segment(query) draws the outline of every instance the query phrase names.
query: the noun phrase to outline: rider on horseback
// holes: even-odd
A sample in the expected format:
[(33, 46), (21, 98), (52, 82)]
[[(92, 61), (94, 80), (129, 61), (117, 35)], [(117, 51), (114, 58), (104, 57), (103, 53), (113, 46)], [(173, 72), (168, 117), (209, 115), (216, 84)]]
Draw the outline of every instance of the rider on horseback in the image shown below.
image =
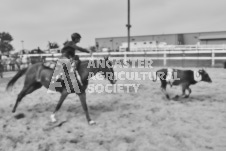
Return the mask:
[(66, 42), (66, 43), (62, 49), (61, 51), (62, 55), (62, 58), (66, 58), (71, 60), (73, 63), (72, 62), (72, 67), (75, 67), (77, 70), (77, 64), (78, 66), (80, 59), (79, 61), (79, 56), (77, 55), (75, 55), (75, 51), (78, 50), (82, 52), (90, 53), (90, 51), (86, 49), (79, 47), (76, 45), (79, 41), (80, 43), (81, 35), (77, 33), (73, 33), (71, 36), (72, 41), (70, 41)]
[[(80, 42), (81, 36), (79, 33), (73, 33), (71, 36), (72, 41), (70, 41), (66, 42), (64, 46), (61, 51), (62, 55), (62, 57), (60, 59), (66, 59), (66, 60), (69, 59), (68, 62), (67, 60), (65, 65), (65, 60), (64, 61), (63, 66), (64, 67), (69, 64), (71, 64), (70, 72), (74, 72), (75, 71), (77, 75), (78, 78), (79, 76), (77, 70), (78, 66), (80, 62), (79, 57), (78, 55), (75, 55), (75, 51), (78, 50), (82, 52), (90, 53), (92, 52), (88, 50), (77, 46), (76, 44)], [(60, 78), (62, 76), (60, 75), (59, 75)], [(57, 78), (58, 79), (58, 75)]]

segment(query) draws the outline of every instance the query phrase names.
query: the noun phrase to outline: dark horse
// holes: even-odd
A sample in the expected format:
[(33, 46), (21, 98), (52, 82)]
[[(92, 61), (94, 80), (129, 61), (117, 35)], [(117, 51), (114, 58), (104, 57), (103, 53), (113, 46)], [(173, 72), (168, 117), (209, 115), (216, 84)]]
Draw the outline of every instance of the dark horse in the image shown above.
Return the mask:
[[(92, 61), (95, 66), (89, 66), (90, 62), (91, 61), (83, 61), (79, 64), (78, 71), (79, 74), (81, 78), (81, 80), (83, 84), (79, 84), (80, 93), (77, 93), (76, 91), (68, 92), (66, 86), (63, 83), (62, 86), (55, 90), (61, 93), (61, 96), (59, 101), (51, 117), (52, 122), (56, 121), (55, 117), (55, 113), (59, 110), (66, 97), (71, 93), (74, 92), (79, 96), (82, 106), (85, 112), (86, 117), (89, 124), (95, 124), (95, 122), (90, 118), (86, 102), (86, 93), (85, 91), (88, 85), (88, 82), (91, 74), (93, 77), (96, 73), (101, 72), (101, 73), (105, 78), (109, 80), (111, 84), (115, 84), (116, 82), (115, 77), (114, 79), (114, 73), (111, 61), (106, 58), (102, 60), (94, 60)], [(47, 88), (49, 88), (50, 83), (54, 70), (45, 66), (41, 63), (37, 63), (35, 64), (30, 66), (30, 67), (20, 70), (9, 82), (7, 86), (7, 90), (14, 85), (14, 84), (22, 75), (26, 74), (25, 80), (24, 82), (24, 86), (22, 90), (19, 94), (17, 98), (16, 103), (12, 111), (13, 112), (15, 112), (18, 105), (22, 98), (43, 86)], [(108, 76), (109, 72), (113, 76)], [(37, 74), (39, 75), (39, 79), (37, 79)], [(103, 68), (103, 64), (104, 62), (105, 66)]]

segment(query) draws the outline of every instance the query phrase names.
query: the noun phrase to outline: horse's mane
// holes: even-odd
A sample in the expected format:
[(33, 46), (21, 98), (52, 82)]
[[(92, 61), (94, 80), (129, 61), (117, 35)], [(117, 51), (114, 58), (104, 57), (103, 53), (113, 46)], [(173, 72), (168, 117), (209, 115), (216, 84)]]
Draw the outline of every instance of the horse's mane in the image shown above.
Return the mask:
[[(90, 61), (92, 61), (90, 60), (81, 60), (79, 67), (80, 68), (82, 66), (87, 66), (89, 62)], [(101, 62), (101, 59), (94, 59), (96, 60), (92, 60), (96, 65), (100, 60)], [(46, 68), (50, 69), (54, 69), (48, 66), (44, 65), (44, 63), (38, 63), (41, 64)], [(52, 61), (52, 63), (56, 63), (58, 61)]]
[[(81, 63), (88, 63), (90, 60), (81, 60)], [(95, 60), (91, 60), (97, 62), (98, 61), (100, 61), (100, 59), (93, 59)]]
[(94, 59), (96, 60), (83, 60), (79, 63), (82, 64), (88, 64), (89, 62), (90, 61), (94, 61), (94, 63), (96, 63), (102, 60), (100, 59)]
[(89, 61), (93, 61), (96, 65), (99, 61), (102, 61), (100, 59), (96, 59), (94, 60), (82, 60), (80, 63), (79, 68), (82, 66), (87, 66), (89, 62)]

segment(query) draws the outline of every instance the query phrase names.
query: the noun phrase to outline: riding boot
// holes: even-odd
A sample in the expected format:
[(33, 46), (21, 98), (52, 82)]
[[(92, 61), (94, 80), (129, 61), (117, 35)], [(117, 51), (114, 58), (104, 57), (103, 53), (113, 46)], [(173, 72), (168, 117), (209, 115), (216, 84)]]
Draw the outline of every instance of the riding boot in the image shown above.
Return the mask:
[(63, 80), (63, 75), (66, 75), (67, 78), (69, 76), (68, 69), (69, 68), (68, 65), (70, 62), (62, 62), (60, 63), (61, 65), (59, 67), (59, 73), (56, 77), (56, 80), (61, 80), (59, 81)]
[[(56, 77), (56, 81), (64, 80), (63, 79), (63, 74), (65, 67), (66, 69), (66, 64), (62, 64), (62, 70), (60, 70), (58, 75)], [(66, 74), (66, 73), (65, 72), (65, 74)]]
[(60, 81), (63, 80), (63, 75), (68, 75), (67, 68), (68, 70), (68, 66), (66, 65), (70, 64), (70, 62), (68, 58), (64, 56), (62, 56), (59, 61), (58, 63), (57, 61), (57, 67), (58, 65), (57, 71), (58, 69), (59, 74), (57, 74), (56, 78), (55, 76), (56, 80), (59, 80), (57, 81), (61, 80)]
[(73, 61), (70, 72), (74, 72), (80, 84), (83, 86), (83, 84), (80, 76), (78, 72), (79, 60), (73, 60)]
[(71, 68), (70, 67), (70, 72), (75, 72), (73, 71), (77, 70), (76, 61), (72, 61)]
[(36, 81), (39, 82), (41, 81), (40, 73), (41, 69), (41, 67), (38, 67), (38, 69), (36, 73)]

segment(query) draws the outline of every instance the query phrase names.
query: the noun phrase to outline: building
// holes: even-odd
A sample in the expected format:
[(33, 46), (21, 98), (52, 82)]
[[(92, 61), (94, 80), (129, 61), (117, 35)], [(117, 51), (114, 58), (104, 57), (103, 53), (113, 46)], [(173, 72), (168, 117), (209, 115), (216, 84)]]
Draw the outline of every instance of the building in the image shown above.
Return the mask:
[[(131, 35), (130, 40), (132, 44), (136, 44), (137, 42), (141, 42), (145, 43), (149, 42), (159, 44), (176, 45), (194, 45), (198, 44), (207, 45), (213, 45), (226, 44), (226, 31), (217, 31), (215, 32), (206, 32), (186, 33), (168, 34), (154, 35), (150, 35), (132, 36)], [(98, 51), (118, 51), (120, 50), (120, 46), (125, 45), (126, 42), (127, 44), (127, 38), (126, 36), (124, 37), (116, 37), (96, 38), (95, 40)]]

